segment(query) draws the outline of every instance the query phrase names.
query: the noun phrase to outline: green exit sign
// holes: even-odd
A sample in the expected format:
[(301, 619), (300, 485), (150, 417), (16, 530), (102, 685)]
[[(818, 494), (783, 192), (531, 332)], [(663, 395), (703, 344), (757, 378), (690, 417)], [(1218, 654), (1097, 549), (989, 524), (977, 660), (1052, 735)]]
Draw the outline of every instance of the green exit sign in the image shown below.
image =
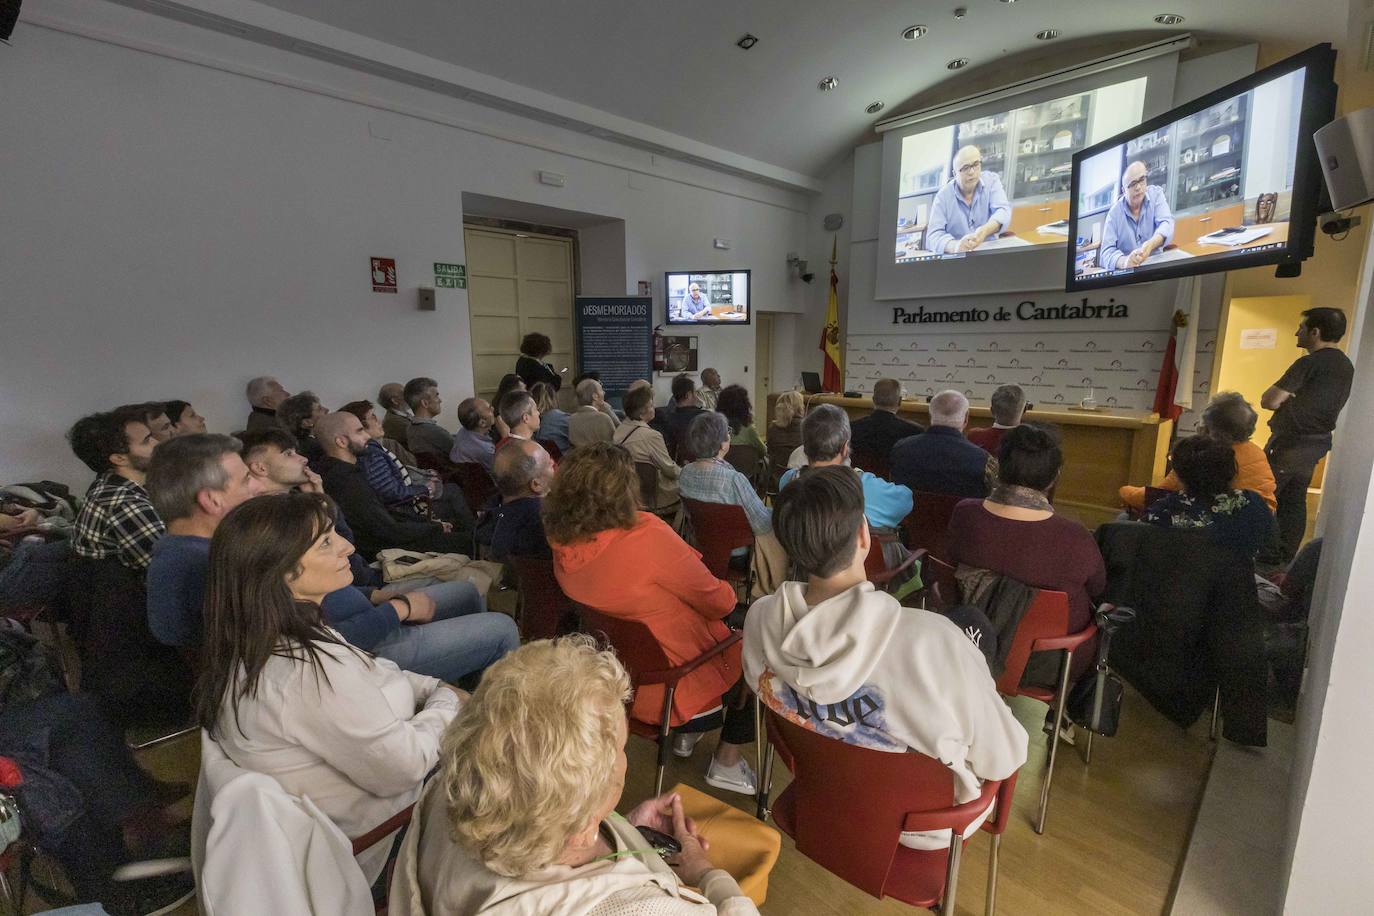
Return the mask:
[(436, 276), (435, 281), (436, 288), (442, 288), (463, 289), (467, 287), (467, 281), (465, 277)]
[(466, 278), (466, 267), (462, 264), (457, 264), (434, 262), (434, 272), (436, 277)]

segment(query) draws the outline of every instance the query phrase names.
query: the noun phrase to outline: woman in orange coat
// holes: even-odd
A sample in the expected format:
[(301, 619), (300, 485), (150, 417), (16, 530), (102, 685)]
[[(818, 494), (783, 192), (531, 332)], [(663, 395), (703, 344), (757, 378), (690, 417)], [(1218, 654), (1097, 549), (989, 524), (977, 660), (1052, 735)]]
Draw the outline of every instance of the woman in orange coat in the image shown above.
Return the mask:
[[(731, 631), (722, 620), (736, 607), (733, 588), (707, 571), (698, 552), (684, 542), (664, 521), (638, 508), (639, 483), (633, 460), (625, 448), (608, 443), (591, 443), (576, 449), (561, 462), (543, 508), (543, 525), (552, 550), (556, 576), (565, 593), (573, 600), (609, 615), (635, 619), (649, 628), (671, 664), (682, 665), (727, 637)], [(702, 733), (723, 725), (721, 737), (707, 773), (708, 784), (747, 795), (756, 793), (756, 777), (739, 749), (754, 738), (752, 712), (743, 703), (741, 647), (737, 644), (689, 673), (679, 684), (674, 696), (671, 723), (675, 728), (673, 752), (687, 758)], [(661, 718), (663, 687), (649, 685), (637, 691), (631, 715), (642, 722), (656, 723)]]
[[(1276, 484), (1270, 464), (1262, 448), (1251, 441), (1257, 422), (1257, 413), (1241, 394), (1234, 392), (1223, 392), (1214, 397), (1203, 412), (1202, 423), (1198, 432), (1230, 443), (1235, 455), (1237, 472), (1230, 484), (1230, 489), (1255, 491), (1273, 512), (1276, 506)], [(1120, 487), (1120, 496), (1125, 506), (1138, 510), (1145, 508), (1145, 487)], [(1173, 492), (1182, 492), (1183, 486), (1177, 475), (1172, 471), (1155, 487)]]

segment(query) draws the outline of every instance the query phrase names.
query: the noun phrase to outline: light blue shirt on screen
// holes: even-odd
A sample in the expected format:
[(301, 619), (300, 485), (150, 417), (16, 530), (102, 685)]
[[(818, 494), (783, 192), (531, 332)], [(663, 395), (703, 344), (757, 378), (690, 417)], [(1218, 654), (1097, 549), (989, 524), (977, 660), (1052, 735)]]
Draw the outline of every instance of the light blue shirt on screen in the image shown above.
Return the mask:
[(1118, 269), (1126, 265), (1117, 263), (1156, 234), (1162, 235), (1166, 245), (1172, 240), (1174, 233), (1174, 219), (1163, 190), (1157, 186), (1147, 186), (1145, 197), (1141, 204), (1139, 220), (1133, 217), (1124, 196), (1118, 199), (1109, 210), (1105, 223), (1101, 243), (1101, 255), (1098, 266), (1107, 269)]
[(1010, 204), (1000, 178), (995, 172), (983, 171), (971, 202), (966, 202), (958, 187), (957, 178), (951, 179), (936, 193), (932, 206), (926, 238), (926, 249), (938, 253), (946, 253), (951, 241), (956, 245), (960, 239), (994, 218), (999, 224), (998, 236), (1008, 228), (1011, 218)]

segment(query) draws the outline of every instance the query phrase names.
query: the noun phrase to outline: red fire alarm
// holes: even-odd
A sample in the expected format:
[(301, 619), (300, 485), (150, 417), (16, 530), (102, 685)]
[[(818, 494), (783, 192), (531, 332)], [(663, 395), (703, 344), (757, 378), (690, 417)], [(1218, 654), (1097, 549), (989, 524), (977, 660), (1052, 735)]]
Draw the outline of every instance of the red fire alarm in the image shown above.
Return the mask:
[(398, 293), (397, 272), (395, 258), (384, 258), (372, 257), (370, 260), (371, 264), (372, 288), (374, 292), (393, 293)]

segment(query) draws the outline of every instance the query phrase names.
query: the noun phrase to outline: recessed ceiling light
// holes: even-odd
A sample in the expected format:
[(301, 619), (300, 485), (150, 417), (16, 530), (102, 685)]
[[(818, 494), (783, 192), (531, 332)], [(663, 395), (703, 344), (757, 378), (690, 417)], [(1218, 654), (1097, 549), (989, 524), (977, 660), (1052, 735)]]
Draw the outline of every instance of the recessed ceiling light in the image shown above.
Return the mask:
[(818, 89), (822, 91), (830, 91), (835, 89), (838, 84), (838, 80), (833, 76), (827, 76), (818, 82)]
[(965, 58), (958, 58), (947, 62), (947, 69), (954, 70), (962, 69), (964, 67), (970, 62)]
[(884, 101), (878, 100), (880, 101), (875, 101), (868, 105), (865, 110), (869, 114), (875, 114), (882, 110), (885, 106)]
[(906, 40), (915, 40), (927, 34), (928, 30), (927, 26), (923, 25), (914, 25), (902, 31), (902, 38)]
[(1005, 4), (1011, 4), (1016, 2), (1016, 0), (1001, 0), (999, 1)]
[(1045, 29), (1037, 32), (1034, 36), (1038, 39), (1044, 41), (1052, 40), (1060, 36), (1060, 31), (1056, 29)]
[(1183, 23), (1185, 20), (1183, 16), (1175, 13), (1165, 13), (1154, 16), (1154, 22), (1164, 25), (1177, 25)]
[(737, 46), (744, 50), (749, 50), (758, 43), (759, 39), (751, 34), (747, 33), (736, 42)]
[(967, 15), (967, 8), (963, 7), (955, 8), (952, 13), (953, 17), (956, 21), (964, 19)]

